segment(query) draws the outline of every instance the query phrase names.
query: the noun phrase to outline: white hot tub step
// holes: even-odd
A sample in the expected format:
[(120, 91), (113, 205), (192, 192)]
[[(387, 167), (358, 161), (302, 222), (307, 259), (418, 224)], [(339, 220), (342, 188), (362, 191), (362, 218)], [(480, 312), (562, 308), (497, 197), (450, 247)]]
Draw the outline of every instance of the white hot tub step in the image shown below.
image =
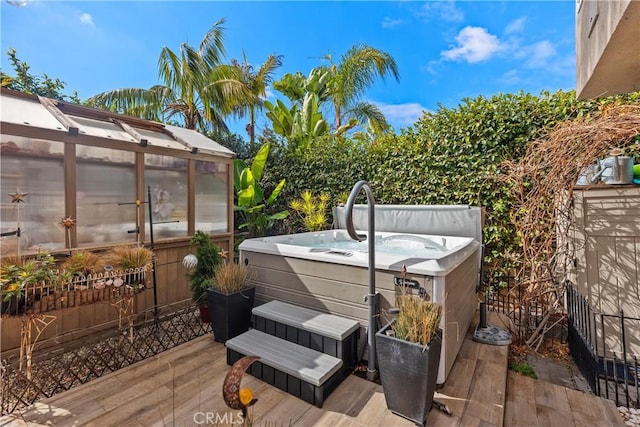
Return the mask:
[(225, 344), (227, 348), (227, 361), (230, 365), (243, 356), (257, 356), (261, 358), (248, 369), (250, 374), (287, 392), (317, 406), (321, 407), (325, 397), (336, 387), (343, 378), (341, 370), (343, 364), (341, 360), (332, 356), (313, 350), (260, 331), (253, 329), (229, 340)]
[(337, 340), (344, 340), (351, 334), (359, 329), (360, 325), (358, 321), (333, 315), (275, 300), (253, 308), (252, 313), (256, 316), (271, 320), (303, 330), (311, 332)]

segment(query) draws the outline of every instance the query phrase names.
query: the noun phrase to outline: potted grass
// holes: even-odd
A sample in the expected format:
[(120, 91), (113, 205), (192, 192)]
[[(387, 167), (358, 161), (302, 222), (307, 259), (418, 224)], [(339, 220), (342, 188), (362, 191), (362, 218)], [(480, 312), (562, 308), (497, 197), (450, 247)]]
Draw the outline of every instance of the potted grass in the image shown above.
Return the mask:
[(410, 420), (419, 425), (424, 425), (429, 411), (432, 405), (436, 384), (441, 351), (442, 331), (439, 327), (441, 315), (441, 306), (404, 292), (397, 298), (398, 316), (376, 334), (376, 343), (379, 372), (387, 407), (394, 413)]
[(104, 270), (105, 260), (98, 255), (87, 250), (78, 250), (71, 253), (71, 255), (62, 263), (61, 267), (75, 277), (81, 277), (101, 272)]
[(121, 280), (114, 280), (114, 286), (118, 283), (123, 283), (135, 289), (142, 289), (145, 285), (145, 273), (152, 268), (153, 253), (151, 250), (140, 245), (135, 245), (131, 246), (118, 246), (111, 249), (105, 255), (103, 268), (111, 269), (114, 271), (120, 271), (123, 276)]
[(245, 265), (231, 262), (225, 262), (215, 268), (211, 286), (207, 291), (207, 302), (211, 315), (211, 324), (216, 342), (224, 342), (248, 330), (250, 326), (251, 314), (255, 297), (255, 287), (250, 285), (251, 275)]

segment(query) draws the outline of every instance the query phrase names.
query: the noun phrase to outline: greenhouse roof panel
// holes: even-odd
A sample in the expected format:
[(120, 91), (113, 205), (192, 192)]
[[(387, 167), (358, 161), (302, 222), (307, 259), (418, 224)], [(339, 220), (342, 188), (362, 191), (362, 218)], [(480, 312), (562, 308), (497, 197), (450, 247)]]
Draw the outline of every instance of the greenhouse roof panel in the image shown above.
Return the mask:
[(67, 117), (78, 125), (79, 133), (104, 138), (108, 138), (119, 141), (123, 141), (137, 143), (136, 139), (114, 123), (90, 118), (71, 115), (67, 115)]
[(37, 98), (14, 96), (4, 96), (0, 96), (0, 118), (2, 122), (12, 123), (46, 129), (55, 130), (66, 132), (65, 127), (39, 102)]
[(175, 136), (180, 141), (186, 143), (189, 149), (197, 148), (197, 151), (200, 152), (228, 157), (234, 157), (235, 153), (220, 144), (196, 131), (170, 125), (165, 125), (167, 131)]
[(183, 144), (177, 141), (170, 135), (162, 132), (134, 127), (133, 126), (134, 131), (138, 133), (143, 138), (146, 140), (148, 145), (153, 146), (157, 146), (169, 148), (184, 151), (190, 151), (190, 149)]
[(65, 101), (56, 100), (18, 92), (2, 88), (0, 92), (0, 118), (2, 122), (29, 126), (35, 128), (67, 132), (71, 135), (82, 135), (136, 144), (167, 148), (183, 152), (200, 153), (232, 158), (236, 154), (226, 148), (196, 131), (133, 117), (126, 116)]

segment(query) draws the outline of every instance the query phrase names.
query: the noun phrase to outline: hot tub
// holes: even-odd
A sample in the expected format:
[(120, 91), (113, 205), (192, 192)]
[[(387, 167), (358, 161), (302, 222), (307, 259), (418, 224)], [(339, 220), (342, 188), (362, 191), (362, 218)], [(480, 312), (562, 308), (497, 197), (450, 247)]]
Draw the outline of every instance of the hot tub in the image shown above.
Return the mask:
[[(367, 305), (364, 298), (368, 290), (368, 243), (350, 240), (346, 230), (333, 230), (244, 240), (240, 246), (240, 259), (255, 273), (256, 291), (256, 304), (278, 300), (358, 320), (364, 328), (367, 322)], [(424, 293), (428, 299), (443, 305), (442, 327), (444, 332), (438, 380), (439, 385), (444, 383), (466, 334), (477, 306), (475, 291), (479, 276), (480, 244), (474, 238), (381, 232), (376, 234), (376, 286), (379, 297), (381, 324), (391, 319), (386, 310), (394, 306), (395, 295), (401, 283), (409, 285), (412, 293)], [(360, 333), (360, 346), (364, 345), (366, 334)], [(404, 265), (406, 269), (405, 278), (401, 274)]]

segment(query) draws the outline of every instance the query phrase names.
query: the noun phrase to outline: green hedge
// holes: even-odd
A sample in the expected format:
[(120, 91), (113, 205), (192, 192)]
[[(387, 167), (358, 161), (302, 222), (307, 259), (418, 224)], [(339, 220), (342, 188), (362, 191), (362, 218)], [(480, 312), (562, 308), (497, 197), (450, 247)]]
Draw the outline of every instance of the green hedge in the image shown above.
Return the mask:
[[(327, 138), (316, 140), (308, 152), (296, 155), (281, 146), (271, 161), (265, 177), (267, 188), (284, 177), (287, 182), (278, 208), (286, 207), (291, 199), (298, 197), (303, 190), (308, 189), (316, 193), (325, 192), (337, 199), (341, 193), (349, 191), (359, 179), (369, 180), (378, 203), (387, 204), (465, 204), (486, 207), (484, 238), (487, 245), (486, 262), (508, 268), (508, 253), (518, 251), (518, 241), (509, 217), (511, 202), (509, 188), (491, 177), (500, 173), (499, 164), (506, 159), (516, 159), (524, 154), (529, 141), (541, 136), (556, 124), (599, 109), (610, 102), (629, 102), (640, 103), (640, 94), (594, 101), (580, 102), (575, 99), (575, 92), (559, 92), (552, 94), (543, 91), (539, 96), (523, 93), (498, 95), (464, 100), (455, 108), (440, 107), (436, 112), (427, 112), (410, 128), (397, 135), (387, 135), (366, 146), (361, 146), (350, 140), (332, 140)], [(300, 231), (296, 224), (288, 223), (279, 232)]]

